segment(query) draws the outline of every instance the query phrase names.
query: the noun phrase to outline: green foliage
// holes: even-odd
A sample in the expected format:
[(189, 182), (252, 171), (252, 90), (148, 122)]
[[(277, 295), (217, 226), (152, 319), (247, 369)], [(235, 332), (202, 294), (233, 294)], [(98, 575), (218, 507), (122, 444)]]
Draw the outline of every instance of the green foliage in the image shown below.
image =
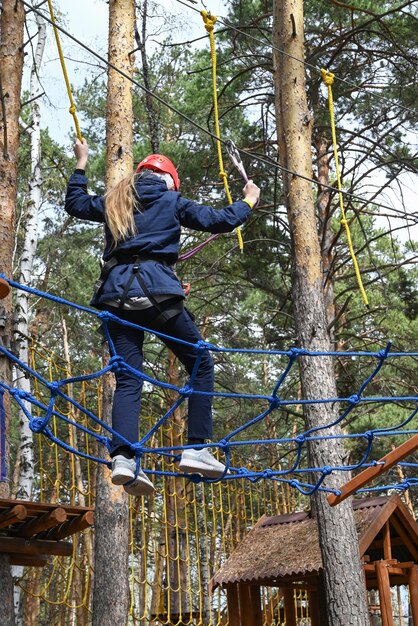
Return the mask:
[[(277, 161), (277, 148), (271, 40), (272, 0), (230, 0), (228, 20), (240, 30), (217, 25), (218, 92), (222, 139), (231, 139), (246, 152), (244, 163), (248, 173), (262, 188), (262, 205), (243, 229), (245, 244), (243, 255), (238, 252), (236, 234), (222, 236), (175, 270), (182, 280), (193, 283), (189, 304), (209, 341), (234, 348), (287, 349), (297, 343), (291, 304), (291, 279), (292, 245), (282, 196), (280, 172), (273, 164)], [(416, 171), (417, 159), (409, 139), (418, 122), (414, 89), (418, 40), (415, 7), (396, 12), (396, 1), (373, 2), (356, 0), (356, 12), (330, 2), (305, 1), (306, 63), (308, 99), (314, 121), (313, 158), (316, 172), (320, 140), (325, 140), (329, 162), (328, 183), (332, 184), (335, 178), (326, 90), (320, 79), (319, 67), (326, 67), (336, 75), (333, 87), (343, 182), (352, 193), (365, 197), (369, 182), (376, 187), (397, 180), (401, 172)], [(353, 201), (347, 207), (354, 244), (370, 302), (370, 311), (366, 311), (359, 296), (345, 237), (340, 229), (337, 197), (331, 195), (325, 211), (318, 210), (318, 224), (324, 259), (331, 261), (326, 276), (335, 291), (335, 319), (330, 319), (337, 347), (342, 350), (379, 350), (391, 339), (395, 350), (411, 350), (416, 344), (418, 298), (413, 244), (403, 244), (376, 226), (377, 210)], [(151, 89), (190, 119), (183, 118), (154, 99), (151, 114), (158, 130), (159, 149), (177, 164), (185, 196), (221, 207), (225, 204), (214, 139), (192, 123), (214, 132), (211, 66), (208, 46), (198, 50), (166, 40), (148, 59)], [(37, 263), (38, 286), (80, 304), (89, 304), (102, 246), (102, 229), (80, 224), (62, 214), (63, 194), (74, 160), (43, 131), (44, 214)], [(53, 345), (60, 342), (63, 316), (71, 339), (71, 355), (80, 370), (98, 365), (101, 339), (95, 334), (95, 320), (49, 303), (36, 304), (37, 336)], [(285, 363), (260, 356), (216, 354), (216, 379), (219, 390), (269, 395)], [(99, 194), (104, 192), (106, 89), (102, 80), (87, 80), (75, 96), (91, 151), (88, 171), (90, 188)], [(372, 395), (415, 395), (416, 365), (414, 358), (403, 363), (391, 361), (366, 391)], [(347, 419), (347, 433), (398, 423), (410, 408), (407, 402), (402, 405), (362, 405)], [(217, 434), (224, 434), (266, 408), (265, 401), (248, 402), (230, 398), (216, 401), (215, 412)], [(150, 120), (143, 91), (134, 86), (134, 160), (138, 162), (152, 150)], [(304, 429), (300, 410), (273, 412), (269, 419), (252, 427), (251, 437), (286, 436)], [(370, 362), (340, 358), (337, 363), (337, 378), (340, 397), (350, 397), (370, 373)], [(148, 340), (146, 370), (165, 380), (166, 360), (158, 342)], [(23, 211), (26, 200), (30, 155), (26, 136), (21, 137), (19, 200)], [(244, 451), (247, 457), (268, 464), (287, 462), (286, 452), (256, 448)], [(166, 399), (163, 392), (144, 392), (143, 413), (158, 414)], [(240, 197), (243, 183), (223, 151), (233, 198)], [(206, 234), (183, 232), (182, 253), (204, 240)], [(298, 398), (298, 372), (291, 374), (282, 394)], [(347, 446), (353, 461), (364, 451), (364, 440)], [(376, 455), (398, 439), (379, 439)], [(139, 66), (135, 79), (142, 84), (143, 72)]]

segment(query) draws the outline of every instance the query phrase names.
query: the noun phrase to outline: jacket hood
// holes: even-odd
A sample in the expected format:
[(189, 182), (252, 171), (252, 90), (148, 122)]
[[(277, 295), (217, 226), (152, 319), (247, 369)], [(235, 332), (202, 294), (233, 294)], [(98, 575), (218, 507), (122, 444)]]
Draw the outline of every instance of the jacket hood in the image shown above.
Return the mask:
[(168, 190), (166, 183), (156, 176), (147, 173), (147, 174), (140, 176), (136, 184), (136, 189), (139, 200), (142, 206), (145, 206), (158, 200), (166, 193), (175, 193), (178, 197), (179, 192), (172, 191)]

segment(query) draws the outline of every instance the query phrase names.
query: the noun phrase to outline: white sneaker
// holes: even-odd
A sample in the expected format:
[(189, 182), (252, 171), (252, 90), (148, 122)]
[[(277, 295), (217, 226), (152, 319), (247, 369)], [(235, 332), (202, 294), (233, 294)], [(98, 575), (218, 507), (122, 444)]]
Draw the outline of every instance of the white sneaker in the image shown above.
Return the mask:
[[(116, 455), (112, 460), (112, 473), (111, 480), (114, 485), (124, 485), (124, 489), (129, 495), (136, 496), (148, 495), (154, 491), (154, 485), (147, 477), (143, 471), (139, 469), (137, 477), (135, 479), (136, 466), (136, 462), (135, 458), (129, 459), (121, 455)], [(130, 481), (135, 481), (129, 484)]]
[(111, 480), (113, 484), (118, 485), (123, 485), (131, 480), (133, 480), (135, 476), (136, 462), (134, 458), (129, 459), (121, 455), (115, 455), (112, 460), (112, 471)]
[(179, 465), (180, 470), (185, 473), (193, 473), (200, 474), (206, 477), (213, 478), (220, 478), (225, 472), (225, 465), (214, 458), (208, 448), (197, 449), (191, 448), (183, 451)]
[(124, 485), (124, 489), (129, 495), (134, 496), (143, 496), (151, 494), (155, 489), (153, 484), (141, 469), (139, 469), (138, 474), (133, 483)]

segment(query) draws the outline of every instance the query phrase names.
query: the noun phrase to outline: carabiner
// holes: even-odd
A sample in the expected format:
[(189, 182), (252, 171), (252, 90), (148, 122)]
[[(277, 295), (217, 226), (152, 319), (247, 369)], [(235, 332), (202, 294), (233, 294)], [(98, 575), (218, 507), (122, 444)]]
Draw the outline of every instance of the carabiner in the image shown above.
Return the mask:
[(234, 165), (240, 173), (245, 182), (248, 182), (248, 177), (241, 159), (240, 153), (232, 140), (227, 140), (225, 143), (226, 150)]

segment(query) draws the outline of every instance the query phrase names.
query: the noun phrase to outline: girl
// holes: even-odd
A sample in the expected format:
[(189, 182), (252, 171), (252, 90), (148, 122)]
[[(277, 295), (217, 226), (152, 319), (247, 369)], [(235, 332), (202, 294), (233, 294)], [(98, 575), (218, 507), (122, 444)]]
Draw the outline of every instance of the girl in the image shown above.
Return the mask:
[[(212, 233), (230, 232), (244, 222), (259, 199), (260, 189), (250, 180), (243, 189), (244, 198), (221, 210), (198, 204), (182, 197), (179, 192), (180, 182), (176, 168), (168, 158), (162, 155), (150, 155), (139, 164), (134, 174), (124, 179), (103, 197), (88, 194), (85, 172), (88, 158), (88, 144), (77, 139), (74, 145), (74, 152), (77, 160), (76, 169), (69, 181), (64, 209), (75, 217), (105, 224), (105, 249), (103, 255), (104, 265), (91, 302), (93, 306), (108, 311), (122, 319), (194, 344), (202, 338), (190, 315), (183, 305), (185, 296), (183, 288), (172, 268), (178, 257), (181, 226)], [(179, 467), (181, 471), (216, 478), (223, 475), (226, 467), (214, 458), (208, 448), (203, 447), (205, 440), (212, 437), (212, 393), (214, 386), (214, 367), (210, 353), (205, 349), (193, 385), (193, 390), (209, 392), (209, 395), (191, 394), (188, 406), (188, 446), (195, 446), (183, 450)], [(142, 383), (127, 372), (117, 372), (112, 410), (112, 428), (130, 442), (138, 442), (138, 420)], [(143, 495), (153, 492), (154, 486), (141, 469), (136, 473), (136, 461), (131, 448), (115, 434), (111, 442), (112, 483), (124, 486), (125, 491), (131, 495)], [(144, 337), (143, 331), (111, 322), (109, 332), (117, 353), (133, 368), (141, 371), (143, 360), (142, 348)], [(163, 339), (191, 375), (197, 356), (196, 348), (167, 339)]]

